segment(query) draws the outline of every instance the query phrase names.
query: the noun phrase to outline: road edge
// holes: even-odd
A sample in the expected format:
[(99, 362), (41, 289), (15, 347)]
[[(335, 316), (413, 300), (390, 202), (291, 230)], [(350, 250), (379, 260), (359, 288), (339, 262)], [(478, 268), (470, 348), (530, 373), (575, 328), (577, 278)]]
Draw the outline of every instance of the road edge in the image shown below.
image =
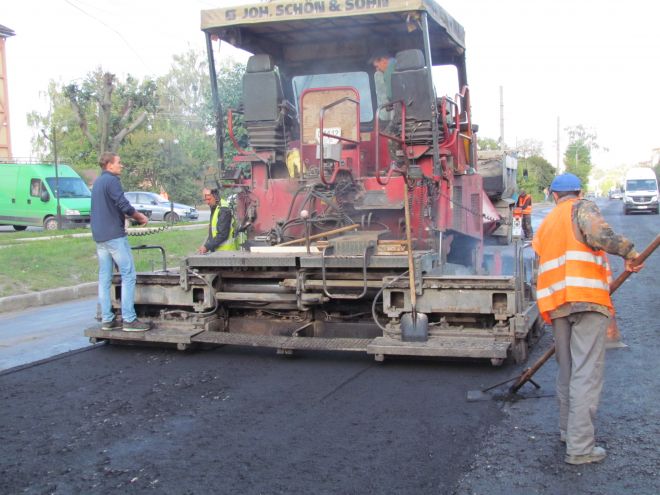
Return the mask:
[(97, 295), (98, 282), (89, 282), (74, 286), (57, 288), (24, 294), (2, 297), (0, 299), (0, 313), (23, 310), (32, 307), (54, 304), (80, 298), (93, 296)]

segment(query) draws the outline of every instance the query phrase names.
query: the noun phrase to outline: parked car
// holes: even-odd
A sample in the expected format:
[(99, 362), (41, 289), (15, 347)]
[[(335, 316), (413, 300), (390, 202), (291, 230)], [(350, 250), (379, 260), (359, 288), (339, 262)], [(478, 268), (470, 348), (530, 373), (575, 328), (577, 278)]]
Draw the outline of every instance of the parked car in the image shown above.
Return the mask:
[(150, 220), (159, 221), (176, 222), (180, 220), (195, 220), (199, 217), (199, 213), (194, 207), (174, 202), (173, 204), (167, 199), (156, 193), (139, 191), (131, 191), (124, 194), (134, 208), (142, 212), (147, 211), (151, 212), (149, 216)]
[(609, 199), (613, 199), (620, 200), (623, 198), (623, 195), (621, 191), (619, 190), (611, 190), (609, 193)]

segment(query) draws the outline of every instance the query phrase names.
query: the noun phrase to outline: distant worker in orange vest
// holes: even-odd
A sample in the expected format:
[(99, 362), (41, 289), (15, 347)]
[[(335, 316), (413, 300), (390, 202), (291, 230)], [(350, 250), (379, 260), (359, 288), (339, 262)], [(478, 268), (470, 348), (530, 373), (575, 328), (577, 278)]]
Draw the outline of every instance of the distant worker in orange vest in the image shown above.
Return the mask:
[(531, 219), (532, 209), (532, 199), (531, 195), (527, 194), (525, 190), (521, 190), (518, 198), (516, 202), (516, 207), (522, 209), (522, 226), (524, 237), (527, 239), (532, 239), (533, 235), (533, 231)]
[(623, 257), (626, 271), (637, 272), (643, 265), (633, 266), (632, 262), (638, 255), (631, 241), (613, 231), (603, 218), (595, 202), (580, 200), (581, 182), (577, 176), (568, 173), (556, 176), (549, 188), (556, 205), (543, 221), (531, 245), (540, 258), (537, 285), (537, 299), (539, 310), (547, 323), (552, 323), (558, 364), (557, 393), (559, 404), (559, 425), (561, 441), (566, 443), (565, 463), (584, 464), (602, 461), (606, 456), (605, 449), (595, 445), (593, 420), (599, 401), (603, 383), (606, 332), (613, 307), (609, 290), (610, 273), (606, 252)]

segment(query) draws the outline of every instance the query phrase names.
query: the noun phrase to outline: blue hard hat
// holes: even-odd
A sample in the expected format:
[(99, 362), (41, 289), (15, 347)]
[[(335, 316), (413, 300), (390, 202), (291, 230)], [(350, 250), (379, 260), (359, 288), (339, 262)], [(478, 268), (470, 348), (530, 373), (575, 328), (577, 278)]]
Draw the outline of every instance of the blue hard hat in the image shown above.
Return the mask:
[(582, 186), (580, 178), (573, 174), (569, 173), (564, 173), (554, 178), (550, 186), (550, 191), (559, 192), (573, 191), (577, 191), (581, 190)]

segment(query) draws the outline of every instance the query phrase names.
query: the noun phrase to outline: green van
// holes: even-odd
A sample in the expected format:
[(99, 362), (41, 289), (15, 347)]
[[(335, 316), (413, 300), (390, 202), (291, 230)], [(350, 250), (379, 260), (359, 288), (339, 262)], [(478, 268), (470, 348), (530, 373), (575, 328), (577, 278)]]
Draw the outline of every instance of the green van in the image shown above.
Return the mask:
[(12, 225), (16, 231), (24, 230), (29, 226), (41, 226), (48, 230), (57, 229), (57, 201), (55, 193), (59, 182), (59, 198), (62, 228), (78, 228), (88, 226), (90, 221), (91, 199), (91, 192), (79, 175), (69, 165), (58, 165), (56, 178), (56, 167), (52, 164), (34, 164), (0, 163), (0, 225)]

